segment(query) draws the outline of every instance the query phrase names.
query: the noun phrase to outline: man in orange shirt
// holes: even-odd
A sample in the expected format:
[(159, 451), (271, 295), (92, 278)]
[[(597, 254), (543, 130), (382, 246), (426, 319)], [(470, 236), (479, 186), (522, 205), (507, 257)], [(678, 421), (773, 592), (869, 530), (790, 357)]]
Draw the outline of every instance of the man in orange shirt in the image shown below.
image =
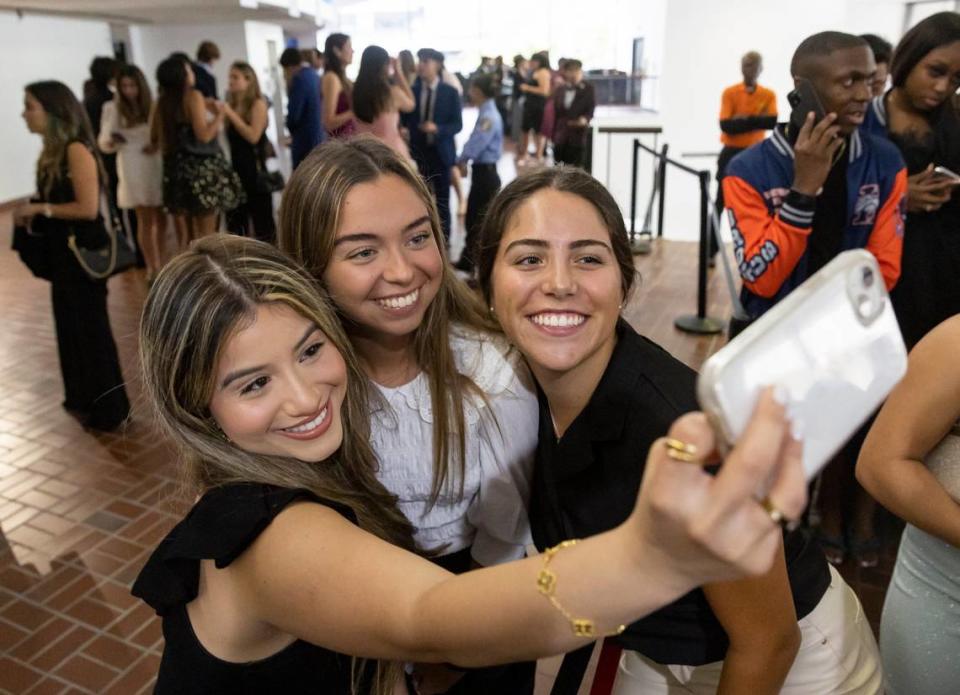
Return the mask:
[[(738, 153), (764, 139), (764, 131), (775, 128), (777, 117), (776, 95), (773, 91), (758, 84), (757, 80), (762, 70), (762, 57), (757, 51), (750, 51), (741, 58), (742, 81), (723, 90), (719, 122), (721, 130), (721, 141), (724, 146), (718, 158), (716, 206), (718, 217), (722, 215), (724, 208), (722, 181), (728, 164)], [(715, 236), (710, 235), (710, 256), (712, 260), (717, 251)]]

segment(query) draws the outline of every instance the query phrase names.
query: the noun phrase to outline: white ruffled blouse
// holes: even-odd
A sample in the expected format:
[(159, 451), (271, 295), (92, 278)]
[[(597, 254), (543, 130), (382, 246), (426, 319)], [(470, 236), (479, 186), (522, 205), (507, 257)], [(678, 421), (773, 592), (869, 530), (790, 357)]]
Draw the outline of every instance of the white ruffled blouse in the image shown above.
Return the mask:
[(430, 550), (444, 546), (444, 556), (472, 546), (471, 556), (484, 567), (523, 557), (526, 546), (532, 543), (526, 511), (538, 434), (538, 406), (531, 375), (521, 358), (503, 338), (491, 336), (456, 326), (451, 331), (451, 346), (459, 371), (472, 379), (485, 394), (488, 402), (468, 394), (465, 398), (466, 449), (464, 490), (461, 498), (454, 468), (433, 508), (428, 508), (433, 478), (433, 419), (428, 380), (422, 372), (407, 384), (393, 388), (377, 385), (385, 405), (374, 407), (371, 420), (372, 442), (380, 463), (379, 479), (389, 491), (398, 496), (398, 506), (416, 529), (415, 539), (422, 548)]

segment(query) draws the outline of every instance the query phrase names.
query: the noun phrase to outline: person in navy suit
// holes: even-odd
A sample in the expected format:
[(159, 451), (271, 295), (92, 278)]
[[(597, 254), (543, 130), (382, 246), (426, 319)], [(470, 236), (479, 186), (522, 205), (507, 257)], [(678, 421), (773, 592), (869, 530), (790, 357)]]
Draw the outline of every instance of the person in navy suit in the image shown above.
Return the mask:
[(197, 50), (197, 60), (191, 64), (195, 77), (195, 87), (205, 98), (218, 99), (217, 84), (213, 71), (213, 65), (220, 57), (219, 47), (213, 41), (202, 41)]
[(449, 202), (451, 178), (451, 168), (456, 164), (456, 149), (454, 137), (462, 128), (462, 109), (459, 95), (453, 87), (442, 82), (440, 76), (443, 54), (433, 49), (425, 48), (418, 51), (418, 78), (413, 87), (416, 106), (410, 113), (403, 115), (403, 123), (410, 133), (410, 149), (421, 174), (432, 188), (437, 204), (444, 236), (449, 244), (451, 221)]
[(301, 54), (298, 49), (290, 47), (284, 50), (279, 59), (287, 86), (288, 103), (286, 124), (291, 136), (291, 151), (292, 165), (294, 169), (315, 147), (325, 140), (326, 134), (321, 124), (321, 115), (322, 104), (319, 78), (316, 72), (310, 65), (303, 63)]

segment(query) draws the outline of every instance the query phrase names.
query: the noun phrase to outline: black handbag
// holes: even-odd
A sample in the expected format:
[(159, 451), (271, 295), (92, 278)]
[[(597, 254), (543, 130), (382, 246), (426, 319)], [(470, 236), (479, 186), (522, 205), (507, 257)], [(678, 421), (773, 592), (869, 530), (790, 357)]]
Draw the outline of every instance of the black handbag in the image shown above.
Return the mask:
[(256, 180), (256, 189), (259, 193), (270, 194), (284, 190), (285, 182), (281, 172), (277, 171), (270, 172), (265, 165), (265, 161), (272, 156), (276, 156), (275, 151), (265, 133), (256, 147), (255, 155), (257, 171)]
[(258, 167), (256, 182), (256, 188), (259, 193), (272, 193), (282, 191), (285, 185), (285, 182), (282, 175), (279, 171), (275, 172), (271, 172)]
[[(18, 253), (21, 260), (28, 268), (35, 277), (46, 280), (51, 280), (54, 272), (52, 258), (49, 248), (49, 241), (46, 231), (42, 229), (42, 224), (29, 223), (25, 225), (18, 225), (14, 226), (12, 249)], [(45, 218), (36, 218), (37, 223)]]
[(109, 199), (107, 192), (101, 192), (100, 201), (100, 216), (94, 224), (98, 229), (92, 231), (103, 233), (95, 235), (100, 237), (106, 236), (106, 243), (90, 244), (90, 237), (94, 235), (87, 234), (76, 225), (70, 227), (67, 243), (81, 267), (92, 280), (103, 280), (115, 274), (125, 271), (136, 264), (136, 249), (132, 240), (123, 228), (118, 211)]

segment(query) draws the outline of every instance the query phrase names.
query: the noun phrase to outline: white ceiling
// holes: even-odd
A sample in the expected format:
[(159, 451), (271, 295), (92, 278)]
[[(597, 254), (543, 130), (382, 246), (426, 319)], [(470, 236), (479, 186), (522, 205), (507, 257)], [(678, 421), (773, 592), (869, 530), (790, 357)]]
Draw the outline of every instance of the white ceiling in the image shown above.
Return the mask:
[(112, 22), (157, 24), (174, 23), (201, 23), (255, 20), (279, 23), (289, 28), (302, 30), (307, 25), (317, 26), (315, 15), (293, 12), (281, 5), (310, 6), (297, 0), (262, 2), (252, 0), (204, 0), (200, 2), (191, 2), (184, 0), (0, 0), (0, 10), (21, 11), (25, 13), (51, 14), (104, 19)]

